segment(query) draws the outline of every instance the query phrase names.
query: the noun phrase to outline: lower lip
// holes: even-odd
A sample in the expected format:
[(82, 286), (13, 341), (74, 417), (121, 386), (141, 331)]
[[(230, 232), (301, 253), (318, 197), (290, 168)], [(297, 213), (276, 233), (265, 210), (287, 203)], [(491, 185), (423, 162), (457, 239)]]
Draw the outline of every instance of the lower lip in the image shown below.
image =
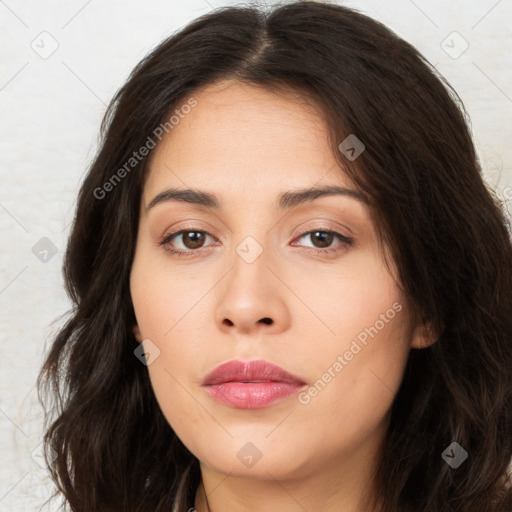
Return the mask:
[(304, 385), (281, 382), (263, 382), (257, 383), (227, 382), (221, 384), (206, 386), (207, 392), (216, 400), (223, 404), (237, 408), (252, 409), (263, 408), (279, 400), (296, 394)]

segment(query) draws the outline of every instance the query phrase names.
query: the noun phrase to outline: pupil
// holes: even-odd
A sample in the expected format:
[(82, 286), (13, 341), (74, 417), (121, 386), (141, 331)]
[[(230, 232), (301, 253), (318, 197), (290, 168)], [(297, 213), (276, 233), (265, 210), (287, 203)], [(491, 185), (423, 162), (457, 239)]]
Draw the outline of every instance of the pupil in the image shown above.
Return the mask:
[(331, 233), (321, 232), (315, 232), (312, 237), (317, 237), (321, 239), (321, 243), (320, 247), (328, 247), (330, 244), (332, 240), (333, 235)]
[[(186, 235), (185, 240), (188, 238), (192, 239), (196, 238), (196, 240), (193, 240), (191, 244), (184, 243), (189, 248), (195, 248), (200, 247), (201, 243), (201, 242), (204, 238), (204, 234), (197, 232), (187, 232)], [(190, 234), (197, 235), (195, 236), (191, 236), (190, 238)]]

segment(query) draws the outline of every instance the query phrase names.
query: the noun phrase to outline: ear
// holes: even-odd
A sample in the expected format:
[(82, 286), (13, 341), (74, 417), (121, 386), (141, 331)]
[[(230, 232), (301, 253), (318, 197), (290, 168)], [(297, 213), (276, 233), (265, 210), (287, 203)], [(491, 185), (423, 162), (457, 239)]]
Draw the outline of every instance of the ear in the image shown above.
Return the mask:
[(422, 349), (426, 348), (430, 346), (436, 342), (439, 336), (435, 333), (433, 328), (431, 324), (429, 323), (418, 322), (413, 332), (410, 347), (417, 349)]
[(137, 324), (136, 323), (133, 327), (133, 332), (137, 341), (140, 343), (141, 343), (143, 339), (139, 328)]

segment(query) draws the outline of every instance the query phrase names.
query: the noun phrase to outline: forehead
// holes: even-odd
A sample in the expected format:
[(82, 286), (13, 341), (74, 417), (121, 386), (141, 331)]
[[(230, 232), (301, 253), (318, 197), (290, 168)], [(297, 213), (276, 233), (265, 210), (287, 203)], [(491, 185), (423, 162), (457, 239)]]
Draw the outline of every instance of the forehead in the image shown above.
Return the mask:
[[(231, 189), (235, 192), (248, 194), (252, 192), (286, 188), (312, 186), (316, 184), (346, 186), (351, 184), (337, 161), (329, 144), (328, 129), (318, 107), (294, 91), (279, 93), (239, 82), (225, 81), (202, 88), (190, 96), (196, 101), (196, 106), (180, 116), (179, 121), (162, 139), (161, 143), (155, 148), (150, 162), (145, 189), (146, 204), (163, 187), (209, 188), (219, 190)], [(191, 97), (186, 97), (173, 107), (173, 113), (189, 101)]]

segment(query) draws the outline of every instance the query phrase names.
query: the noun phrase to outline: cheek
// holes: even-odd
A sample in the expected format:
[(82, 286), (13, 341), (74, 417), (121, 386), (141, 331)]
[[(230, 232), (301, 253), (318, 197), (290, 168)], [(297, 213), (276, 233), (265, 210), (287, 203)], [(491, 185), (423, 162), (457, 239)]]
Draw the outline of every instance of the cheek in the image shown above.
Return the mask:
[(375, 331), (367, 327), (368, 331), (360, 331), (368, 335), (364, 344), (356, 336), (340, 339), (337, 347), (321, 348), (307, 355), (312, 370), (310, 386), (297, 396), (298, 402), (294, 415), (304, 432), (311, 432), (321, 445), (321, 453), (326, 456), (330, 453), (342, 456), (360, 446), (386, 428), (386, 424), (392, 404), (401, 383), (408, 353), (406, 331), (398, 315), (380, 330)]
[[(384, 266), (374, 260), (364, 261), (360, 262), (365, 272), (341, 274), (330, 279), (322, 294), (310, 291), (308, 297), (312, 304), (324, 304), (323, 308), (316, 310), (323, 323), (316, 321), (316, 328), (309, 331), (309, 335), (302, 337), (301, 358), (308, 362), (311, 385), (298, 399), (307, 410), (310, 417), (331, 417), (333, 422), (326, 423), (321, 427), (323, 435), (335, 442), (336, 434), (334, 425), (344, 425), (346, 435), (355, 439), (365, 431), (370, 432), (385, 416), (401, 383), (409, 351), (411, 332), (403, 296)], [(322, 328), (324, 335), (318, 335)], [(307, 338), (314, 341), (306, 343)]]
[(204, 353), (204, 340), (208, 339), (204, 330), (204, 322), (200, 323), (198, 317), (206, 304), (205, 294), (209, 287), (194, 274), (182, 268), (179, 272), (170, 272), (168, 265), (164, 267), (159, 261), (149, 262), (142, 251), (134, 262), (130, 279), (131, 295), (137, 321), (143, 340), (151, 340), (144, 344), (152, 348), (158, 354), (147, 368), (150, 380), (157, 400), (164, 415), (171, 426), (179, 431), (190, 428), (190, 421), (199, 420), (200, 410), (187, 391), (191, 389), (191, 384), (196, 385), (203, 373), (199, 356)]
[(137, 321), (143, 337), (158, 340), (165, 343), (175, 337), (175, 329), (186, 323), (189, 315), (208, 289), (204, 279), (199, 278), (198, 274), (189, 269), (182, 267), (174, 270), (164, 257), (156, 258), (148, 251), (142, 249), (133, 263), (130, 280), (131, 295)]
[[(299, 297), (308, 310), (299, 305), (305, 314), (301, 317), (296, 314), (300, 322), (300, 332), (301, 352), (311, 361), (318, 361), (317, 372), (325, 366), (326, 360), (334, 354), (341, 354), (350, 349), (351, 342), (357, 339), (363, 347), (379, 333), (380, 346), (400, 345), (399, 340), (404, 337), (398, 335), (397, 328), (407, 328), (407, 321), (403, 296), (383, 263), (372, 251), (361, 253), (334, 266), (312, 269), (301, 269), (294, 277), (290, 274), (288, 278), (293, 284), (294, 293)], [(290, 295), (289, 304), (297, 303), (296, 299)]]

